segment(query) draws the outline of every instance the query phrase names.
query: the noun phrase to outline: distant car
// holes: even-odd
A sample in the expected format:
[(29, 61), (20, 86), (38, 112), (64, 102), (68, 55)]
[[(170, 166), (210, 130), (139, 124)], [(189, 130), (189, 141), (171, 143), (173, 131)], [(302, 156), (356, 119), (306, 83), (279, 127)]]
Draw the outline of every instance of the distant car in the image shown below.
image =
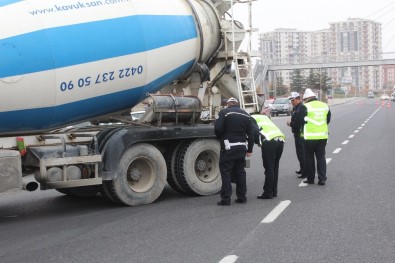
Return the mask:
[(390, 97), (386, 94), (382, 94), (380, 98), (382, 100), (390, 100)]
[(395, 92), (391, 94), (391, 101), (394, 102), (395, 100)]
[(292, 109), (292, 105), (289, 99), (287, 98), (276, 98), (271, 105), (270, 110), (271, 108), (271, 116), (277, 116), (280, 114), (285, 114), (290, 117)]
[(132, 121), (136, 121), (140, 119), (143, 115), (145, 112), (146, 111), (134, 111), (136, 112), (131, 112), (131, 115)]
[(367, 98), (374, 98), (375, 97), (373, 92), (368, 92)]

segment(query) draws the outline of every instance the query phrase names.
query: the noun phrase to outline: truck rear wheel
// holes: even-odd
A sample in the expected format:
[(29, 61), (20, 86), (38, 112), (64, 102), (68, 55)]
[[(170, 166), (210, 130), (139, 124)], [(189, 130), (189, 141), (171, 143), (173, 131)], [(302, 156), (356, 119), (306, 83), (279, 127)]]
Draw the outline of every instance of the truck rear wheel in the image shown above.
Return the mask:
[(174, 166), (175, 168), (176, 160), (176, 156), (177, 152), (181, 145), (183, 145), (184, 141), (181, 141), (181, 142), (173, 146), (173, 145), (167, 147), (165, 160), (166, 158), (167, 172), (167, 181), (171, 188), (180, 193), (184, 194), (186, 193), (179, 182), (175, 173)]
[(218, 140), (212, 139), (198, 139), (182, 145), (177, 152), (176, 159), (175, 172), (178, 180), (186, 192), (199, 195), (209, 195), (218, 193), (220, 191), (222, 183), (219, 168), (219, 164), (220, 144)]
[(166, 163), (163, 156), (159, 150), (150, 144), (141, 143), (132, 146), (124, 152), (119, 162), (117, 170), (117, 178), (111, 181), (107, 181), (103, 184), (105, 194), (108, 194), (110, 199), (128, 206), (133, 206), (147, 204), (154, 202), (159, 197), (163, 190), (166, 183)]

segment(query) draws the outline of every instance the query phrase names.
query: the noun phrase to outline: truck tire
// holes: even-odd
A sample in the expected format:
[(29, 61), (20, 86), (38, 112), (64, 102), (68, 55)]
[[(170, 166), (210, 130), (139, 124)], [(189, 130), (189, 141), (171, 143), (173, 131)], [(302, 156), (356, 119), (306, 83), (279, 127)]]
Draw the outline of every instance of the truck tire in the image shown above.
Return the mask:
[[(116, 198), (117, 197), (110, 192), (109, 193), (109, 189), (112, 189), (111, 186), (112, 181), (103, 181), (102, 183), (102, 187), (100, 191), (100, 194), (107, 200), (120, 205), (124, 204), (120, 201), (120, 200)], [(107, 184), (109, 184), (109, 186), (104, 186)]]
[(167, 146), (166, 148), (166, 152), (165, 157), (167, 168), (167, 181), (171, 188), (180, 193), (185, 194), (186, 194), (185, 190), (182, 187), (178, 180), (174, 169), (176, 162), (176, 157), (177, 151), (184, 142), (185, 141), (181, 141), (181, 142), (175, 145)]
[(131, 146), (123, 153), (118, 165), (117, 172), (117, 178), (110, 181), (106, 181), (103, 185), (106, 194), (110, 195), (110, 199), (128, 206), (133, 206), (147, 204), (154, 202), (161, 195), (166, 183), (166, 162), (161, 152), (152, 145), (144, 143), (140, 143)]
[(222, 184), (219, 167), (220, 142), (215, 139), (198, 139), (191, 142), (183, 143), (177, 152), (176, 157), (175, 173), (179, 182), (188, 194), (207, 195), (217, 194), (220, 191)]

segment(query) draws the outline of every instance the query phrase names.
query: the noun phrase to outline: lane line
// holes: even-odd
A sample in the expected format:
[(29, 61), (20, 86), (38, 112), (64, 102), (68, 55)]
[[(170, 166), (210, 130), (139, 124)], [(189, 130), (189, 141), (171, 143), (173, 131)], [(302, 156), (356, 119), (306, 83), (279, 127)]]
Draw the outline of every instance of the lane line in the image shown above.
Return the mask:
[(359, 131), (360, 130), (355, 130), (354, 133), (358, 133)]
[(220, 261), (218, 262), (220, 263), (233, 263), (237, 261), (238, 257), (239, 256), (233, 255), (229, 255), (225, 257)]
[(304, 187), (309, 185), (308, 184), (303, 182), (305, 180), (304, 178), (298, 186), (300, 187)]
[(331, 158), (326, 158), (326, 164), (330, 164), (328, 163), (333, 159)]
[(290, 200), (284, 200), (286, 201), (281, 201), (280, 204), (275, 207), (261, 222), (262, 223), (271, 223), (275, 220), (276, 220), (279, 215), (288, 207), (291, 202)]
[(359, 126), (361, 127), (358, 127), (358, 130), (362, 129), (364, 127)]
[(351, 135), (347, 138), (351, 138), (350, 139), (354, 137), (356, 135)]
[(349, 143), (349, 140), (345, 140), (342, 144), (344, 145)]
[(333, 153), (336, 154), (340, 152), (341, 150), (341, 148), (338, 148), (334, 150)]

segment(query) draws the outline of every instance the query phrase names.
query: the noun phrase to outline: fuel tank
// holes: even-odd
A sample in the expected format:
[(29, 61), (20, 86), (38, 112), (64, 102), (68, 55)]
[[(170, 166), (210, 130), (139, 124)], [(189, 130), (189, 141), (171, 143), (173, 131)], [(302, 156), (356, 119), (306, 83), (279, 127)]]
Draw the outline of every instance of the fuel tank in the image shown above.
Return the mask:
[(31, 134), (128, 109), (145, 99), (148, 93), (154, 93), (175, 80), (189, 76), (197, 63), (206, 63), (221, 44), (220, 22), (217, 11), (211, 0), (109, 0), (89, 1), (67, 0), (0, 0), (0, 136), (15, 134)]

